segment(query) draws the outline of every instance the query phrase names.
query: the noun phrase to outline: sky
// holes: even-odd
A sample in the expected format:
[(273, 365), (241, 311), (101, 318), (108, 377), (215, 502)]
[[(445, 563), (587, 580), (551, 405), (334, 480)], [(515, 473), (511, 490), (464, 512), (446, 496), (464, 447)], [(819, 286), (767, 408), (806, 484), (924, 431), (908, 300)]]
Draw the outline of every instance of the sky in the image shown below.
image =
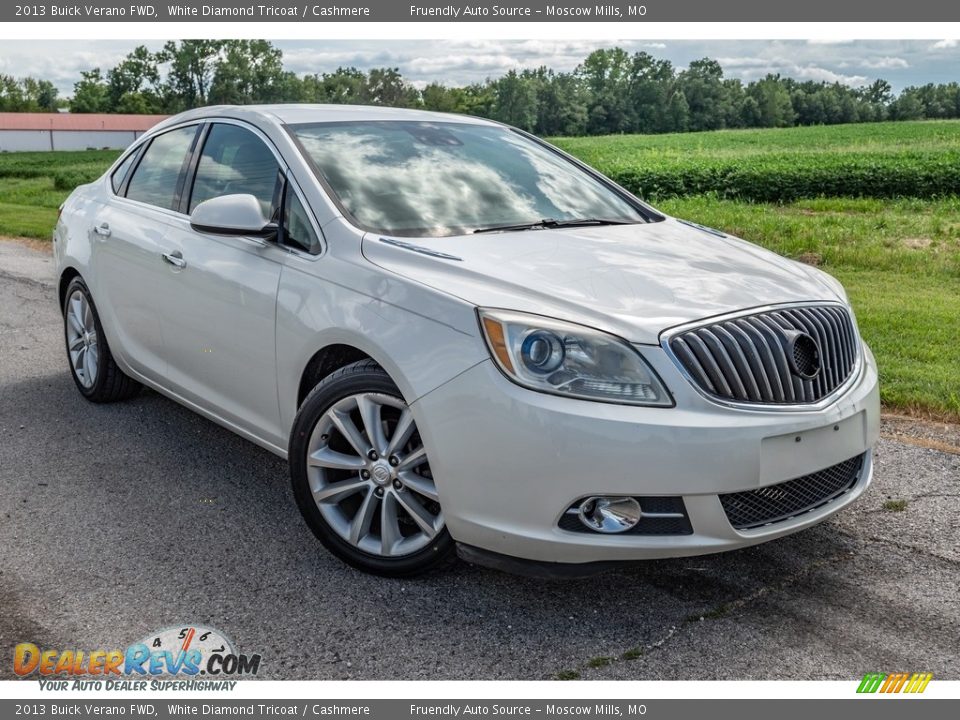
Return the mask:
[[(367, 70), (374, 67), (397, 67), (407, 80), (420, 87), (435, 81), (450, 85), (461, 85), (501, 76), (511, 69), (534, 68), (545, 65), (555, 70), (572, 71), (588, 53), (597, 48), (619, 46), (631, 52), (644, 51), (682, 67), (694, 59), (709, 57), (719, 60), (727, 76), (749, 81), (773, 72), (802, 80), (838, 82), (853, 86), (868, 84), (880, 77), (890, 82), (896, 92), (909, 85), (960, 81), (960, 39), (933, 39), (927, 40), (853, 40), (849, 41), (755, 40), (491, 40), (487, 39), (435, 41), (413, 40), (295, 40), (273, 41), (283, 51), (285, 67), (299, 74), (330, 72), (343, 65)], [(138, 44), (157, 50), (163, 41), (112, 40), (90, 41), (20, 41), (6, 40), (0, 48), (0, 73), (21, 77), (30, 76), (52, 80), (63, 95), (69, 96), (81, 70), (111, 67)]]

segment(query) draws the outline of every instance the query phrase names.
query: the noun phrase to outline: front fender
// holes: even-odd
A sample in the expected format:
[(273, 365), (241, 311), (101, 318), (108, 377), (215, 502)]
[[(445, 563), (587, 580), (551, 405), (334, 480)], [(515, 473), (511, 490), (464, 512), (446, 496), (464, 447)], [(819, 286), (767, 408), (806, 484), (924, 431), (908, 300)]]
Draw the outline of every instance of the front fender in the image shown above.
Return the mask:
[[(443, 322), (384, 300), (390, 293), (379, 294), (375, 297), (349, 287), (363, 287), (364, 282), (342, 284), (322, 279), (313, 273), (301, 272), (285, 267), (278, 294), (276, 331), (278, 386), (281, 420), (288, 433), (296, 413), (300, 379), (311, 358), (320, 350), (334, 344), (348, 345), (359, 349), (380, 364), (397, 384), (406, 401), (411, 403), (489, 356), (474, 321), (466, 325), (469, 330), (456, 328)], [(357, 271), (327, 256), (320, 261), (340, 265), (345, 272)], [(465, 305), (458, 310), (466, 317), (472, 317), (473, 309)], [(379, 282), (410, 283), (406, 280), (380, 277)], [(411, 285), (406, 288), (408, 298), (417, 288)], [(331, 276), (343, 281), (343, 276), (333, 272)], [(449, 303), (461, 303), (451, 298)]]

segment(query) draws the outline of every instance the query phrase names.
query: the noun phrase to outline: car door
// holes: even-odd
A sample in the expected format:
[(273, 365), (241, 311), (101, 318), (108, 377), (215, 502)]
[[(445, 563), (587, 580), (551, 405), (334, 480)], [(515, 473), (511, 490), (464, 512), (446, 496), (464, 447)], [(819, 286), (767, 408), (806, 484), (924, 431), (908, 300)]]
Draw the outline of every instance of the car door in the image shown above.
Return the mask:
[(91, 265), (96, 271), (91, 278), (93, 293), (105, 325), (112, 332), (111, 349), (136, 373), (160, 383), (167, 372), (161, 323), (162, 309), (169, 300), (167, 283), (168, 267), (163, 258), (163, 240), (169, 230), (169, 222), (176, 217), (188, 160), (200, 125), (195, 124), (173, 129), (156, 136), (145, 146), (135, 151), (117, 168), (111, 179), (111, 193), (96, 214), (91, 228)]
[(285, 251), (263, 238), (227, 236), (198, 232), (191, 227), (188, 215), (202, 201), (226, 194), (248, 193), (259, 199), (266, 218), (277, 218), (283, 178), (280, 162), (264, 137), (248, 126), (224, 121), (211, 123), (200, 140), (181, 206), (184, 213), (171, 220), (168, 234), (163, 238), (164, 253), (175, 261), (166, 267), (166, 301), (161, 321), (167, 364), (167, 382), (170, 389), (253, 437), (282, 447), (286, 444), (280, 429), (276, 371), (275, 340), (276, 297)]

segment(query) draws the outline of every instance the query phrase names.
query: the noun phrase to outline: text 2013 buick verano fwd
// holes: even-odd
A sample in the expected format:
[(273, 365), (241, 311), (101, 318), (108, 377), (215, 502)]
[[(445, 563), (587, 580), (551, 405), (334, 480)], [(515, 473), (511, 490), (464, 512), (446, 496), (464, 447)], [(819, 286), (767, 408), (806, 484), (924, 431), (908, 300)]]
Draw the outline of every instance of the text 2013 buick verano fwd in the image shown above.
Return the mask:
[(288, 460), (296, 499), (307, 524), (328, 549), (348, 563), (385, 576), (411, 574), (442, 564), (456, 554), (503, 569), (582, 573), (612, 562), (716, 552), (763, 542), (815, 524), (853, 501), (869, 484), (879, 415), (877, 372), (841, 286), (827, 275), (711, 229), (666, 216), (561, 151), (513, 128), (475, 118), (384, 108), (287, 105), (204, 108), (172, 117), (141, 138), (96, 182), (77, 188), (64, 205), (54, 240), (69, 367), (80, 393), (93, 402), (121, 401), (147, 385)]

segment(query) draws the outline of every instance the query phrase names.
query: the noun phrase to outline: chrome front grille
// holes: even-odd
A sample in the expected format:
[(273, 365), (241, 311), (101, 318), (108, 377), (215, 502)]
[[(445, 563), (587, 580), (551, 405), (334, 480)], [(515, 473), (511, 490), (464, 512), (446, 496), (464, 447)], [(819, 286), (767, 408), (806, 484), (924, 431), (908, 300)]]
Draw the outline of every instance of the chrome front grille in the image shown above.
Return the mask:
[(815, 403), (832, 394), (849, 379), (857, 365), (859, 342), (849, 313), (839, 305), (809, 305), (788, 307), (732, 317), (679, 332), (669, 337), (667, 347), (694, 383), (706, 394), (725, 401), (754, 404), (794, 405)]

